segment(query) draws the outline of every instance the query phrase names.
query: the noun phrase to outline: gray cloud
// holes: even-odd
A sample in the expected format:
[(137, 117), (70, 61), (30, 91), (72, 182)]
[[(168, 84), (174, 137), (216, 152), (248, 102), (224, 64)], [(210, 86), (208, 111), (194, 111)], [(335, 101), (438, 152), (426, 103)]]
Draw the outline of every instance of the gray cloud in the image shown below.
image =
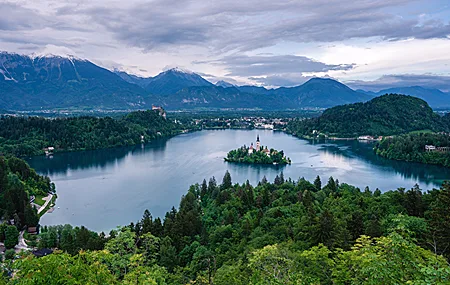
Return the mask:
[(320, 62), (304, 56), (286, 55), (263, 56), (261, 55), (254, 56), (238, 55), (230, 55), (216, 61), (198, 61), (194, 63), (209, 63), (217, 65), (223, 65), (229, 72), (226, 76), (241, 76), (245, 77), (254, 76), (262, 76), (270, 74), (279, 74), (277, 75), (295, 73), (300, 74), (304, 72), (324, 72), (332, 70), (347, 70), (351, 69), (355, 66), (351, 64), (331, 65)]
[(438, 89), (442, 91), (450, 91), (450, 76), (446, 76), (427, 74), (422, 75), (408, 74), (401, 74), (397, 75), (385, 75), (376, 80), (372, 81), (363, 81), (361, 80), (349, 81), (345, 83), (354, 89), (361, 89), (369, 91), (380, 91), (380, 90), (394, 87), (398, 87), (419, 86), (429, 88), (434, 88)]
[(218, 2), (179, 0), (156, 0), (156, 1), (137, 3), (123, 9), (106, 5), (99, 7), (82, 7), (66, 9), (60, 8), (60, 13), (66, 15), (78, 14), (89, 17), (94, 22), (104, 27), (118, 39), (130, 45), (149, 50), (176, 45), (190, 45), (207, 47), (218, 53), (231, 50), (246, 51), (273, 45), (282, 41), (303, 42), (331, 42), (357, 38), (379, 37), (385, 40), (395, 40), (414, 37), (422, 39), (435, 38), (447, 38), (450, 33), (450, 24), (437, 19), (420, 22), (418, 17), (403, 17), (390, 13), (390, 9), (409, 4), (409, 0), (394, 0), (390, 1), (374, 0), (341, 0), (338, 5), (331, 5), (328, 0), (303, 1), (280, 1), (258, 0), (241, 1), (235, 0)]
[(320, 62), (304, 56), (286, 55), (263, 55), (249, 56), (236, 54), (231, 56), (226, 56), (219, 60), (209, 61), (195, 61), (194, 64), (210, 64), (222, 66), (228, 73), (226, 76), (242, 77), (247, 78), (257, 83), (267, 86), (293, 86), (301, 84), (310, 78), (302, 75), (303, 73), (314, 72), (323, 72), (339, 70), (345, 71), (354, 68), (355, 64), (349, 64), (333, 65)]
[(0, 2), (0, 9), (1, 13), (0, 22), (0, 31), (16, 31), (28, 29), (39, 29), (45, 26), (48, 22), (46, 18), (35, 11), (30, 9), (28, 9), (12, 3), (4, 3)]
[(248, 79), (252, 80), (260, 85), (264, 86), (281, 87), (281, 86), (285, 87), (289, 87), (301, 85), (313, 77), (309, 77), (298, 75), (292, 75), (286, 76), (274, 75), (272, 76), (255, 77), (251, 77)]

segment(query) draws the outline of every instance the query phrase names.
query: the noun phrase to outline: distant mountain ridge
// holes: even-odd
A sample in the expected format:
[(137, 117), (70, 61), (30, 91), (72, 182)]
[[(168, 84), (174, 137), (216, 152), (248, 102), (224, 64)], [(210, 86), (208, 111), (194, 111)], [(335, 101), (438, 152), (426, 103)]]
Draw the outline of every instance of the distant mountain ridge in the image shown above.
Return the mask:
[(372, 94), (376, 96), (380, 96), (385, 94), (389, 94), (393, 93), (413, 96), (425, 100), (433, 108), (450, 108), (450, 93), (442, 92), (441, 90), (430, 88), (426, 88), (419, 86), (411, 86), (409, 87), (398, 87), (386, 89), (381, 90), (377, 92), (372, 92)]
[[(380, 94), (391, 90), (382, 91), (375, 93), (354, 90), (336, 80), (323, 78), (313, 78), (299, 86), (268, 89), (258, 86), (237, 86), (225, 81), (220, 81), (215, 84), (208, 81), (198, 74), (178, 68), (169, 69), (153, 77), (141, 77), (116, 70), (112, 72), (89, 61), (71, 56), (30, 56), (0, 52), (0, 109), (11, 110), (28, 110), (61, 108), (114, 109), (143, 109), (150, 108), (152, 104), (161, 105), (167, 109), (218, 108), (277, 109), (326, 108), (344, 104), (367, 101)], [(448, 94), (419, 87), (411, 87), (400, 92), (413, 95), (428, 100), (433, 107), (440, 107)]]

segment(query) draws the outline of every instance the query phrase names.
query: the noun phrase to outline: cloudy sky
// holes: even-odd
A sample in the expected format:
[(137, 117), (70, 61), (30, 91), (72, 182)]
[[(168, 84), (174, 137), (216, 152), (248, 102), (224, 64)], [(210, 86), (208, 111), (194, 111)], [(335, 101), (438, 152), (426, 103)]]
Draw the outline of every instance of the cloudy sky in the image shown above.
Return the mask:
[(125, 1), (87, 0), (0, 0), (0, 49), (23, 54), (36, 53), (70, 54), (85, 58), (109, 69), (116, 68), (142, 76), (153, 76), (165, 69), (176, 66), (192, 70), (205, 76), (212, 81), (224, 79), (234, 83), (249, 83), (272, 87), (298, 85), (313, 76), (329, 76), (356, 88), (374, 90), (394, 86), (421, 85), (427, 87), (437, 87), (444, 90), (450, 90), (450, 2), (446, 0), (267, 0), (188, 1), (178, 0), (129, 0)]

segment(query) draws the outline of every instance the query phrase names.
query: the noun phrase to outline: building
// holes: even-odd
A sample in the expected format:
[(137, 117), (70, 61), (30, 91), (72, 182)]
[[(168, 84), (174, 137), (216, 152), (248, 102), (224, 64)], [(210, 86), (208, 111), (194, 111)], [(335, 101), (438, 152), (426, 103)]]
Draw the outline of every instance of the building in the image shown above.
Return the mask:
[(152, 105), (152, 110), (154, 111), (158, 111), (160, 116), (162, 116), (165, 120), (166, 118), (166, 111), (160, 106), (158, 106)]
[(429, 152), (436, 151), (436, 147), (433, 145), (425, 145), (425, 151)]
[(29, 227), (27, 228), (27, 232), (32, 235), (36, 235), (39, 234), (39, 226), (35, 226), (37, 227)]
[(249, 154), (252, 154), (254, 150), (253, 145), (253, 144), (252, 142), (248, 151)]
[(266, 148), (262, 150), (266, 155), (270, 157), (270, 152), (267, 147), (266, 145)]
[(260, 151), (260, 142), (259, 135), (257, 135), (256, 146), (256, 151)]
[(375, 139), (373, 138), (375, 137), (367, 135), (365, 136), (360, 136), (359, 135), (358, 140), (370, 140), (370, 141)]
[(54, 152), (54, 147), (50, 146), (46, 148), (44, 148), (45, 155), (46, 154), (48, 156), (53, 154)]

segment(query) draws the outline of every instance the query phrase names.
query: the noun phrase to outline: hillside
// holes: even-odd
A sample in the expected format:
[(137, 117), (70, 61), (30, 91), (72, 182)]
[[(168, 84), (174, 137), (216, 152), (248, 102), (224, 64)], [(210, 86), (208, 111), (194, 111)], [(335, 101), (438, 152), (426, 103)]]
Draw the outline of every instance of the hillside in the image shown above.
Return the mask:
[(13, 219), (18, 228), (29, 226), (35, 226), (39, 223), (39, 218), (36, 210), (29, 204), (30, 196), (45, 196), (55, 191), (55, 186), (48, 177), (44, 177), (39, 175), (23, 160), (13, 157), (6, 158), (0, 155), (0, 242), (3, 241), (1, 229), (3, 221)]
[(115, 74), (88, 61), (72, 57), (50, 56), (33, 57), (7, 53), (0, 53), (0, 108), (19, 110), (50, 108), (113, 108), (124, 109), (145, 107), (152, 101), (147, 92), (135, 84), (131, 84), (123, 80)]
[(388, 94), (373, 99), (365, 103), (358, 103), (339, 106), (328, 109), (318, 118), (301, 121), (293, 121), (288, 126), (288, 131), (299, 136), (312, 136), (313, 132), (331, 136), (344, 137), (353, 137), (364, 135), (382, 136), (399, 134), (413, 131), (426, 129), (440, 131), (448, 129), (448, 125), (444, 124), (442, 119), (439, 115), (435, 114), (429, 105), (421, 99), (409, 96), (393, 94)]

